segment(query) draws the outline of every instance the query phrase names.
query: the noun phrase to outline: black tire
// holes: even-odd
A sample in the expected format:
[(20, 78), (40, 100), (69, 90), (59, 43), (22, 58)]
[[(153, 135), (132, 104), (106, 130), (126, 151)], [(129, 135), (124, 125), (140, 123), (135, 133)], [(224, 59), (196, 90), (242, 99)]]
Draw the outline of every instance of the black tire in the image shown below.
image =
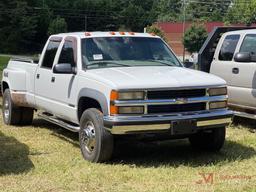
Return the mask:
[(225, 126), (223, 127), (215, 128), (213, 129), (200, 132), (197, 133), (190, 136), (189, 139), (190, 143), (194, 148), (201, 149), (209, 151), (218, 151), (223, 147), (225, 140), (226, 131), (226, 127)]
[(103, 121), (103, 115), (99, 110), (94, 108), (91, 108), (84, 111), (80, 120), (80, 127), (79, 136), (80, 148), (83, 156), (85, 160), (89, 160), (88, 161), (97, 163), (102, 162), (109, 160), (112, 156), (113, 150), (113, 138), (112, 134), (105, 129), (104, 130)]
[(3, 96), (2, 105), (2, 112), (4, 123), (8, 125), (19, 125), (21, 120), (21, 111), (19, 107), (15, 106), (11, 98), (10, 90), (9, 89), (5, 89)]
[(29, 125), (32, 123), (33, 119), (33, 114), (34, 112), (32, 108), (22, 107), (16, 106), (13, 102), (11, 96), (10, 90), (8, 89), (7, 88), (4, 92), (2, 104), (2, 112), (4, 123), (8, 125)]
[(34, 110), (31, 108), (22, 107), (21, 110), (21, 120), (20, 125), (31, 125), (33, 121)]

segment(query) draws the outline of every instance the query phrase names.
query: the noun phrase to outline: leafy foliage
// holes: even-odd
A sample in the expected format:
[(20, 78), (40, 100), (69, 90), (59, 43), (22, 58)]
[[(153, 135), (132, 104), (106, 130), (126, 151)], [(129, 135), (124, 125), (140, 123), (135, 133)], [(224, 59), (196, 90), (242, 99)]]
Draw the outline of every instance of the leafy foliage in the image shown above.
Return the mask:
[(49, 34), (65, 31), (104, 31), (121, 30), (142, 31), (145, 26), (151, 25), (158, 21), (162, 21), (179, 22), (184, 20), (184, 9), (186, 21), (224, 21), (227, 23), (244, 23), (249, 25), (255, 21), (256, 11), (256, 0), (214, 0), (210, 1), (192, 0), (194, 1), (186, 0), (145, 0), (141, 1), (137, 0), (68, 0), (60, 0), (56, 1), (48, 0), (0, 0), (0, 53), (32, 53), (39, 52), (47, 39)]
[(227, 24), (234, 23), (240, 23), (248, 25), (250, 25), (256, 21), (256, 0), (235, 0), (233, 5), (230, 8), (226, 16), (225, 17), (225, 21)]
[(165, 40), (166, 40), (164, 33), (158, 26), (154, 25), (149, 26), (149, 24), (146, 28), (146, 31), (149, 33), (153, 33), (159, 36)]
[(187, 51), (191, 53), (196, 52), (198, 52), (201, 47), (206, 39), (207, 37), (207, 32), (203, 26), (195, 23), (193, 24), (192, 24), (190, 28), (186, 31), (183, 39), (183, 43)]
[[(26, 1), (1, 1), (0, 4), (0, 10), (0, 52), (24, 52), (29, 49), (32, 41), (35, 36), (36, 31), (35, 30), (37, 26), (36, 20), (36, 16), (30, 14), (31, 9)], [(14, 7), (8, 10), (7, 7)]]
[(232, 1), (230, 0), (224, 0), (226, 1), (220, 0), (205, 1), (197, 0), (193, 0), (186, 5), (186, 16), (187, 20), (194, 21), (192, 20), (211, 21), (223, 21), (223, 16), (227, 11)]
[(162, 22), (171, 21), (178, 21), (182, 19), (183, 11), (183, 6), (182, 1), (178, 0), (159, 0), (156, 6), (157, 17), (158, 21), (164, 21)]
[(54, 34), (67, 32), (67, 24), (64, 18), (60, 18), (59, 15), (56, 19), (52, 20), (52, 21), (49, 26), (48, 30), (48, 34), (50, 35)]

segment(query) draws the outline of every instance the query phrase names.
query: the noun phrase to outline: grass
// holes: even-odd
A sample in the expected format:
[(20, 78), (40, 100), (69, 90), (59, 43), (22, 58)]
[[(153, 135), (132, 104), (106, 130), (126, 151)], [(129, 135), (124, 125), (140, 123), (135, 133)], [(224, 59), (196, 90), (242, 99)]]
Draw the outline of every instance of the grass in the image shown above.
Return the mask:
[(0, 56), (0, 79), (2, 79), (2, 72), (3, 70), (6, 66), (10, 58), (11, 57), (4, 56)]
[[(35, 118), (32, 126), (24, 127), (16, 127), (4, 125), (1, 117), (0, 124), (0, 192), (15, 191), (62, 191), (100, 191), (104, 192), (113, 191), (164, 191), (197, 191), (256, 191), (256, 135), (251, 127), (255, 126), (247, 123), (244, 125), (230, 126), (227, 132), (227, 140), (225, 145), (221, 152), (217, 153), (205, 153), (191, 149), (187, 141), (155, 142), (150, 143), (130, 142), (119, 142), (114, 158), (109, 163), (103, 164), (95, 164), (84, 161), (81, 155), (78, 143), (78, 135), (51, 124), (39, 119), (35, 115)], [(212, 181), (208, 174), (213, 174)], [(204, 173), (205, 179), (199, 173)]]

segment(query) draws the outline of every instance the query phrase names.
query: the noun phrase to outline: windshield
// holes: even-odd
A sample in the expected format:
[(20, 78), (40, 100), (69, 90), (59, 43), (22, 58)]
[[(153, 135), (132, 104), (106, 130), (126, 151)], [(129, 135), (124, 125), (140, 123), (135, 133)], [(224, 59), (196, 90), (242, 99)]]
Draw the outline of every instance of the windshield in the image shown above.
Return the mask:
[(147, 66), (182, 66), (178, 60), (162, 40), (158, 38), (136, 37), (96, 37), (94, 38), (88, 38), (82, 39), (82, 51), (83, 67), (89, 69), (101, 68), (112, 67), (124, 67)]

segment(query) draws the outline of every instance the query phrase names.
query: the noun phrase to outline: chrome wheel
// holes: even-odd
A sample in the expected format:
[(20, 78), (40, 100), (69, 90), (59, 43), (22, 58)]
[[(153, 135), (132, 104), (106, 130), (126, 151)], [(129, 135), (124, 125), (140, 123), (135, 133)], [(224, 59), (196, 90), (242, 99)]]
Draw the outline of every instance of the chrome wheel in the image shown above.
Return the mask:
[(8, 99), (5, 99), (4, 102), (4, 107), (3, 105), (4, 111), (4, 117), (6, 121), (8, 121), (10, 114), (9, 106), (9, 102)]
[(88, 121), (85, 126), (82, 132), (82, 142), (86, 150), (90, 153), (92, 153), (96, 146), (95, 129), (94, 125), (92, 121)]

